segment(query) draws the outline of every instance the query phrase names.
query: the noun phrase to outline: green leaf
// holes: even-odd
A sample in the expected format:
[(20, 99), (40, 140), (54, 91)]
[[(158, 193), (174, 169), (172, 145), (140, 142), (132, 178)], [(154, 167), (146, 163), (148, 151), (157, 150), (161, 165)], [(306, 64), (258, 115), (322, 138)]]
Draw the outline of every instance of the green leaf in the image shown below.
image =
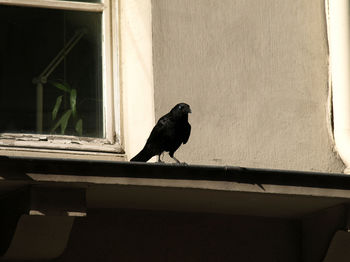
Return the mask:
[(52, 111), (52, 120), (55, 120), (58, 112), (60, 108), (62, 101), (62, 97), (64, 96), (60, 95), (62, 96), (57, 97), (55, 106), (54, 107)]
[(65, 132), (66, 126), (67, 128), (68, 121), (71, 115), (72, 111), (71, 109), (70, 109), (66, 111), (62, 116), (56, 123), (54, 127), (52, 128), (51, 132), (54, 132), (60, 125), (61, 127), (61, 133), (64, 134)]
[(74, 118), (76, 114), (76, 101), (77, 93), (76, 89), (72, 89), (70, 93), (70, 103), (73, 115)]
[(61, 83), (53, 81), (49, 82), (57, 88), (65, 92), (66, 92), (70, 93), (71, 91), (71, 89), (67, 83)]
[(51, 133), (53, 133), (58, 127), (61, 123), (61, 120), (60, 122), (61, 119), (60, 120), (56, 122), (55, 126), (51, 129)]
[(81, 119), (79, 119), (76, 124), (75, 128), (76, 132), (80, 135), (78, 136), (82, 136), (83, 122), (83, 120)]
[(61, 119), (62, 119), (61, 128), (61, 134), (63, 135), (65, 132), (68, 122), (69, 119), (72, 113), (72, 112), (71, 108), (70, 110), (67, 110), (64, 115), (63, 115)]

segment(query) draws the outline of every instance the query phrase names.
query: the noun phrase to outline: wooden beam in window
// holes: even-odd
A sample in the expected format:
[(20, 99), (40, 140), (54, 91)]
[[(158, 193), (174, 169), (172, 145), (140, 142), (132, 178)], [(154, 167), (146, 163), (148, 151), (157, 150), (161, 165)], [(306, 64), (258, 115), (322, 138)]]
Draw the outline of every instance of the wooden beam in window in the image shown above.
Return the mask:
[(0, 5), (6, 5), (19, 6), (30, 7), (47, 8), (54, 9), (71, 10), (84, 11), (97, 12), (101, 12), (103, 11), (105, 7), (103, 3), (89, 3), (79, 2), (69, 1), (47, 0), (0, 0)]

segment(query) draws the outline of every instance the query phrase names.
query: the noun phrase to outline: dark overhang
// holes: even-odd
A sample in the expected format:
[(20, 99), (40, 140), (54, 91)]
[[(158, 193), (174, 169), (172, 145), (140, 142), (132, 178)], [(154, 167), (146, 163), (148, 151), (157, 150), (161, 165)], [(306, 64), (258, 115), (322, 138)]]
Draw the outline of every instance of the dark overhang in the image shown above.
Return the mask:
[(120, 177), (155, 179), (178, 180), (210, 181), (234, 182), (260, 185), (266, 184), (313, 187), (350, 190), (350, 176), (345, 174), (335, 173), (310, 172), (287, 170), (268, 169), (228, 166), (192, 165), (187, 165), (156, 163), (123, 162), (92, 160), (53, 159), (41, 158), (15, 157), (0, 157), (0, 171), (3, 178), (11, 180), (21, 178), (25, 179), (29, 173), (67, 175), (111, 177), (115, 178)]
[(12, 190), (25, 186), (51, 188), (65, 192), (69, 189), (73, 188), (86, 191), (86, 208), (128, 208), (173, 210), (180, 211), (234, 213), (248, 215), (255, 215), (287, 217), (296, 217), (335, 205), (347, 203), (350, 198), (350, 176), (343, 174), (262, 169), (224, 166), (181, 165), (156, 163), (138, 163), (124, 162), (51, 159), (8, 157), (0, 157), (0, 194), (6, 194)]

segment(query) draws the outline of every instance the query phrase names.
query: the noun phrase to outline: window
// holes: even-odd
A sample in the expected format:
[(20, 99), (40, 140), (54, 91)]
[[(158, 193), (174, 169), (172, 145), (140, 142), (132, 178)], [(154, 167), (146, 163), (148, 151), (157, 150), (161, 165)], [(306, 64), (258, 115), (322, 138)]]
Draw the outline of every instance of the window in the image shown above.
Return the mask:
[(49, 149), (63, 149), (108, 152), (116, 153), (121, 152), (118, 108), (119, 102), (114, 98), (119, 97), (115, 76), (117, 68), (115, 32), (116, 23), (112, 23), (114, 13), (112, 0), (0, 0), (0, 25), (2, 36), (0, 43), (0, 147), (13, 147)]

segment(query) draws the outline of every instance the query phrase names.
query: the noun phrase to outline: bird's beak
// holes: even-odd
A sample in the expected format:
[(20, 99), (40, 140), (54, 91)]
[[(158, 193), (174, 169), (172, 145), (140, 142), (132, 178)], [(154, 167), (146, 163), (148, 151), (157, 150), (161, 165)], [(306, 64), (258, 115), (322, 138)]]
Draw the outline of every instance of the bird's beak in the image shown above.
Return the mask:
[(188, 108), (188, 113), (192, 113), (192, 112), (191, 108)]

